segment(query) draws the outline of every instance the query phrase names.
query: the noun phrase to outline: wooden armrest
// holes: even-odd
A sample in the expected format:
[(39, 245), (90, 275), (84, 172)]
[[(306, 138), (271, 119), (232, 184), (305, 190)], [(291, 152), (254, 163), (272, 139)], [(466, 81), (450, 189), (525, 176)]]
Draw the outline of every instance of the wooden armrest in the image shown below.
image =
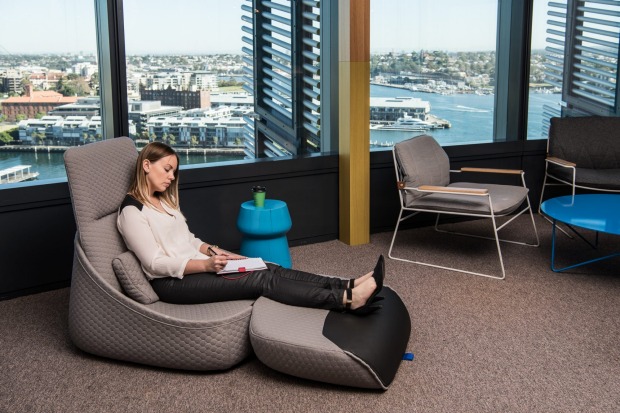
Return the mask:
[(564, 160), (560, 158), (554, 157), (548, 157), (547, 156), (546, 161), (551, 162), (558, 165), (568, 167), (575, 167), (576, 165), (576, 163), (571, 162)]
[(424, 192), (436, 192), (449, 193), (462, 194), (482, 196), (489, 194), (487, 189), (466, 188), (454, 187), (432, 186), (427, 185), (423, 185), (418, 188), (419, 191)]
[(485, 168), (470, 167), (464, 167), (459, 170), (462, 172), (474, 172), (489, 173), (512, 174), (522, 174), (523, 172), (522, 170), (508, 169)]

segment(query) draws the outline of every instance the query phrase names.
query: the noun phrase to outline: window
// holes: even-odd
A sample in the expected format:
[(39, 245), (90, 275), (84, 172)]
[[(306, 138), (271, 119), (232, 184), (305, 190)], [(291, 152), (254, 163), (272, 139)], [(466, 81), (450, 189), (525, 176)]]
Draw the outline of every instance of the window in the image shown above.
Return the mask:
[(371, 118), (370, 133), (371, 147), (390, 146), (399, 141), (429, 131), (442, 145), (485, 142), (493, 142), (496, 77), (496, 47), (498, 27), (498, 2), (494, 0), (477, 0), (465, 2), (453, 0), (421, 1), (371, 0), (371, 68)]
[(174, 146), (180, 154), (181, 164), (194, 164), (212, 162), (241, 160), (245, 157), (243, 141), (244, 117), (254, 112), (254, 96), (243, 89), (242, 32), (241, 28), (242, 0), (181, 0), (173, 3), (161, 1), (123, 0), (129, 134), (140, 148), (150, 141), (162, 141)]
[[(0, 188), (12, 183), (36, 179), (39, 183), (66, 177), (62, 155), (66, 147), (102, 139), (102, 112), (93, 102), (98, 101), (99, 87), (95, 17), (93, 2), (72, 0), (62, 0), (55, 2), (35, 0), (28, 3), (28, 9), (25, 15), (24, 5), (18, 2), (5, 2), (2, 6), (2, 21), (0, 25)], [(24, 29), (24, 19), (29, 22)]]

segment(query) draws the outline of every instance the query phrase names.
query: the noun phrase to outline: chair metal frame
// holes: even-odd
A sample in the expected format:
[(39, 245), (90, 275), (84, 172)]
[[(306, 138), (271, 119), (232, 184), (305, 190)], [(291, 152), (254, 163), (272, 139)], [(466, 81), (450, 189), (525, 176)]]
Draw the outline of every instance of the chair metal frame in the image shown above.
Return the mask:
[[(435, 186), (422, 185), (418, 187), (406, 187), (403, 178), (396, 155), (394, 147), (392, 151), (396, 175), (401, 208), (389, 249), (388, 255), (391, 259), (408, 262), (443, 269), (501, 280), (505, 279), (505, 269), (501, 250), (500, 241), (515, 244), (536, 247), (540, 245), (539, 239), (529, 198), (529, 193), (526, 197), (527, 206), (516, 213), (512, 212), (505, 214), (495, 214), (491, 197), (487, 189), (466, 188)], [(435, 230), (439, 232), (484, 239), (495, 240), (501, 268), (501, 276), (476, 272), (452, 267), (442, 266), (426, 262), (410, 260), (394, 256), (392, 253), (397, 233), (400, 223), (420, 213), (421, 212), (436, 213)], [(480, 213), (470, 213), (441, 211), (419, 208), (407, 207), (404, 195), (407, 190), (425, 193), (443, 193), (476, 197), (483, 197), (487, 200), (490, 213), (486, 214)], [(493, 227), (494, 237), (488, 237), (439, 229), (439, 219), (442, 214), (474, 217), (491, 219)], [(499, 238), (499, 232), (517, 218), (528, 210), (529, 212), (536, 239), (536, 244)], [(508, 169), (474, 168), (462, 168), (458, 170), (450, 170), (451, 173), (471, 172), (482, 173), (520, 174), (523, 187), (527, 189), (524, 177), (524, 171)], [(503, 217), (511, 214), (515, 215), (499, 226), (495, 217)], [(403, 216), (404, 211), (410, 211), (409, 215)]]

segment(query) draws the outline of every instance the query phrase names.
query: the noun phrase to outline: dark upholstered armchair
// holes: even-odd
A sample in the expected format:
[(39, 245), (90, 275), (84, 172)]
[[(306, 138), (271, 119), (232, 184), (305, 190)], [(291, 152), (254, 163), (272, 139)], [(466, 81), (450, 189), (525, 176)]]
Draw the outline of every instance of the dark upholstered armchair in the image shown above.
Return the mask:
[(577, 188), (599, 191), (614, 192), (620, 192), (620, 117), (587, 116), (581, 117), (552, 118), (549, 133), (545, 175), (540, 202), (542, 203), (546, 186), (553, 185), (571, 185), (573, 197)]

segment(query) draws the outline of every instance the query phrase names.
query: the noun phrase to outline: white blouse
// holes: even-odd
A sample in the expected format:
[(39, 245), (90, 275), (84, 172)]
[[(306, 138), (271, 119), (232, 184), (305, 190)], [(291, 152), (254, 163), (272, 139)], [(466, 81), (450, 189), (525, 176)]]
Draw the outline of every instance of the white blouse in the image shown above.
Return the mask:
[(184, 269), (190, 259), (209, 259), (208, 255), (202, 254), (199, 250), (203, 242), (190, 232), (184, 216), (180, 211), (167, 207), (162, 201), (162, 206), (167, 213), (162, 212), (142, 204), (128, 195), (119, 210), (117, 221), (117, 226), (129, 250), (133, 251), (141, 263), (143, 269), (149, 279), (169, 277), (183, 278)]

